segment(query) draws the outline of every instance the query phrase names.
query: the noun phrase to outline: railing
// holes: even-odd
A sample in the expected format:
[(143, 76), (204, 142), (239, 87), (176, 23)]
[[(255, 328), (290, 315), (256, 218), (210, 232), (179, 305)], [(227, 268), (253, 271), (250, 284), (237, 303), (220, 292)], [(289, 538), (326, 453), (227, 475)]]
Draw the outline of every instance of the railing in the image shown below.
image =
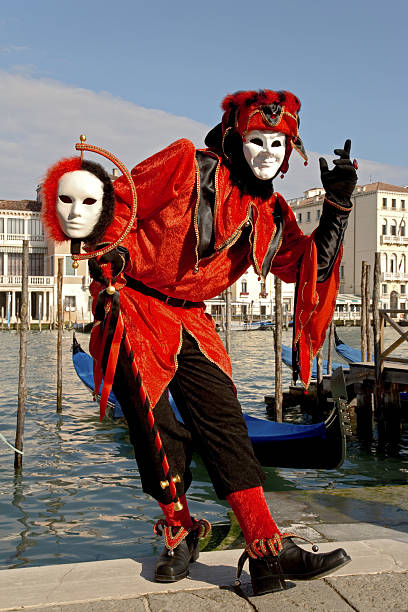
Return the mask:
[(40, 234), (41, 235), (30, 235), (18, 234), (0, 233), (0, 242), (11, 241), (15, 242), (16, 241), (20, 241), (20, 242), (25, 239), (27, 239), (31, 242), (45, 242), (45, 236)]
[[(28, 283), (30, 287), (30, 285), (39, 286), (53, 286), (54, 282), (54, 276), (29, 276)], [(0, 275), (0, 285), (21, 285), (22, 281), (22, 276), (12, 276)]]
[(408, 244), (408, 236), (403, 236), (385, 235), (381, 235), (380, 238), (380, 243), (383, 244), (397, 244), (401, 245)]
[(404, 281), (408, 280), (408, 273), (402, 272), (385, 272), (381, 273), (381, 280), (384, 281)]

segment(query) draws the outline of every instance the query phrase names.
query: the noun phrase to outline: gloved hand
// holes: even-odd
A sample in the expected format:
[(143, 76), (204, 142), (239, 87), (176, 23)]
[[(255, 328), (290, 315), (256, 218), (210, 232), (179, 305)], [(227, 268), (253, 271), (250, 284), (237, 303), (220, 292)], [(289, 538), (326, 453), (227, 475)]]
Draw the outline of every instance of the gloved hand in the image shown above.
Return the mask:
[(327, 163), (324, 158), (319, 158), (322, 184), (326, 192), (327, 199), (347, 206), (351, 206), (351, 202), (350, 198), (357, 182), (357, 176), (356, 169), (350, 158), (351, 140), (347, 139), (344, 145), (344, 149), (335, 149), (334, 154), (339, 156), (339, 159), (333, 160), (334, 168), (330, 171)]
[(112, 278), (115, 278), (124, 271), (130, 259), (128, 250), (120, 244), (118, 247), (104, 254), (97, 260), (93, 258), (88, 261), (88, 264), (91, 277), (96, 281), (107, 286), (109, 283), (108, 279), (104, 276), (103, 270), (100, 264), (104, 264), (109, 263), (111, 266), (112, 274)]

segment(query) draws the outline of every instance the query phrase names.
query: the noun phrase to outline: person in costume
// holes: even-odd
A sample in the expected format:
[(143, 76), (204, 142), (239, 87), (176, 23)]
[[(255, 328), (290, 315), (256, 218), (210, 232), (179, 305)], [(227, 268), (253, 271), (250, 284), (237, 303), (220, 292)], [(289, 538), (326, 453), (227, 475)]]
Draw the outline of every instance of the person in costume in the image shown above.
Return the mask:
[[(164, 534), (165, 546), (156, 565), (155, 580), (168, 583), (187, 576), (190, 563), (198, 558), (198, 538), (208, 532), (208, 523), (190, 516), (186, 496), (191, 480), (190, 463), (193, 450), (200, 453), (219, 498), (229, 501), (245, 536), (246, 548), (239, 562), (239, 574), (247, 557), (255, 595), (285, 589), (285, 579), (305, 580), (320, 577), (351, 561), (343, 548), (327, 553), (310, 553), (293, 543), (294, 534), (282, 534), (271, 515), (263, 494), (264, 471), (255, 457), (232, 379), (230, 360), (203, 303), (225, 291), (252, 265), (262, 282), (270, 271), (286, 282), (297, 283), (294, 334), (294, 362), (305, 388), (310, 383), (312, 359), (322, 344), (333, 313), (338, 287), (342, 242), (352, 204), (350, 198), (356, 183), (356, 169), (350, 159), (350, 141), (335, 151), (334, 169), (329, 170), (326, 160), (320, 159), (321, 179), (326, 193), (319, 225), (310, 237), (303, 234), (286, 200), (274, 190), (272, 179), (287, 172), (293, 148), (308, 160), (298, 132), (300, 103), (297, 97), (288, 91), (241, 91), (224, 98), (222, 122), (206, 135), (207, 148), (197, 150), (191, 142), (183, 138), (139, 164), (131, 172), (138, 199), (137, 222), (118, 247), (90, 262), (96, 321), (91, 336), (90, 348), (100, 375), (113, 380), (113, 389), (126, 417), (144, 491), (157, 499), (165, 517), (155, 525), (155, 532)], [(132, 198), (130, 186), (123, 177), (114, 181), (114, 220), (101, 230), (97, 214), (97, 236), (88, 233), (87, 247), (96, 249), (118, 240), (129, 222)], [(56, 193), (55, 179), (64, 180), (61, 166), (43, 185), (44, 218), (52, 234), (54, 223), (55, 198), (68, 193)], [(114, 285), (126, 336), (119, 334), (119, 343), (111, 339), (117, 336), (113, 322), (114, 301), (109, 302), (105, 289)], [(170, 389), (185, 424), (177, 422), (169, 400)], [(162, 477), (164, 472), (173, 474), (169, 481)]]

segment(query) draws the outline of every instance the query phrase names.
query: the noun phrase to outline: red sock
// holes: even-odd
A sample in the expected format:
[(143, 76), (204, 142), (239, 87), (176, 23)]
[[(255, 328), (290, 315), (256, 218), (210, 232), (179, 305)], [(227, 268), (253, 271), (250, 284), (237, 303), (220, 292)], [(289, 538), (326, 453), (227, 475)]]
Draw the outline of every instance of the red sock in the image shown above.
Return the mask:
[(227, 500), (235, 514), (244, 535), (246, 543), (249, 544), (256, 539), (268, 538), (272, 538), (275, 533), (281, 534), (277, 526), (271, 515), (265, 500), (263, 489), (260, 485), (259, 487), (233, 492), (226, 497)]
[(184, 494), (179, 500), (183, 506), (183, 509), (179, 511), (175, 511), (173, 503), (166, 505), (162, 504), (158, 502), (160, 507), (162, 510), (168, 525), (169, 526), (182, 526), (187, 529), (192, 527), (193, 523), (188, 507), (186, 497)]

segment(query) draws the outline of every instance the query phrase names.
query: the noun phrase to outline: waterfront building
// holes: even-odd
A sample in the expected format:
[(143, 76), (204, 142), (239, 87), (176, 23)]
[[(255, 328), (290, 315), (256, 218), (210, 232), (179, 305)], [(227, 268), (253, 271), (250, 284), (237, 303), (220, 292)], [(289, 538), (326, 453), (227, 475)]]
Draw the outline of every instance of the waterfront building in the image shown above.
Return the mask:
[[(371, 265), (371, 285), (375, 252), (381, 252), (381, 305), (385, 308), (393, 308), (408, 309), (407, 289), (408, 285), (408, 228), (408, 188), (379, 182), (375, 182), (357, 186), (352, 196), (353, 207), (345, 237), (342, 262), (340, 268), (340, 293), (361, 296), (361, 265), (363, 260)], [(311, 233), (317, 224), (321, 214), (325, 191), (319, 187), (305, 191), (304, 197), (290, 200), (289, 203), (296, 215), (299, 226), (306, 233)]]

